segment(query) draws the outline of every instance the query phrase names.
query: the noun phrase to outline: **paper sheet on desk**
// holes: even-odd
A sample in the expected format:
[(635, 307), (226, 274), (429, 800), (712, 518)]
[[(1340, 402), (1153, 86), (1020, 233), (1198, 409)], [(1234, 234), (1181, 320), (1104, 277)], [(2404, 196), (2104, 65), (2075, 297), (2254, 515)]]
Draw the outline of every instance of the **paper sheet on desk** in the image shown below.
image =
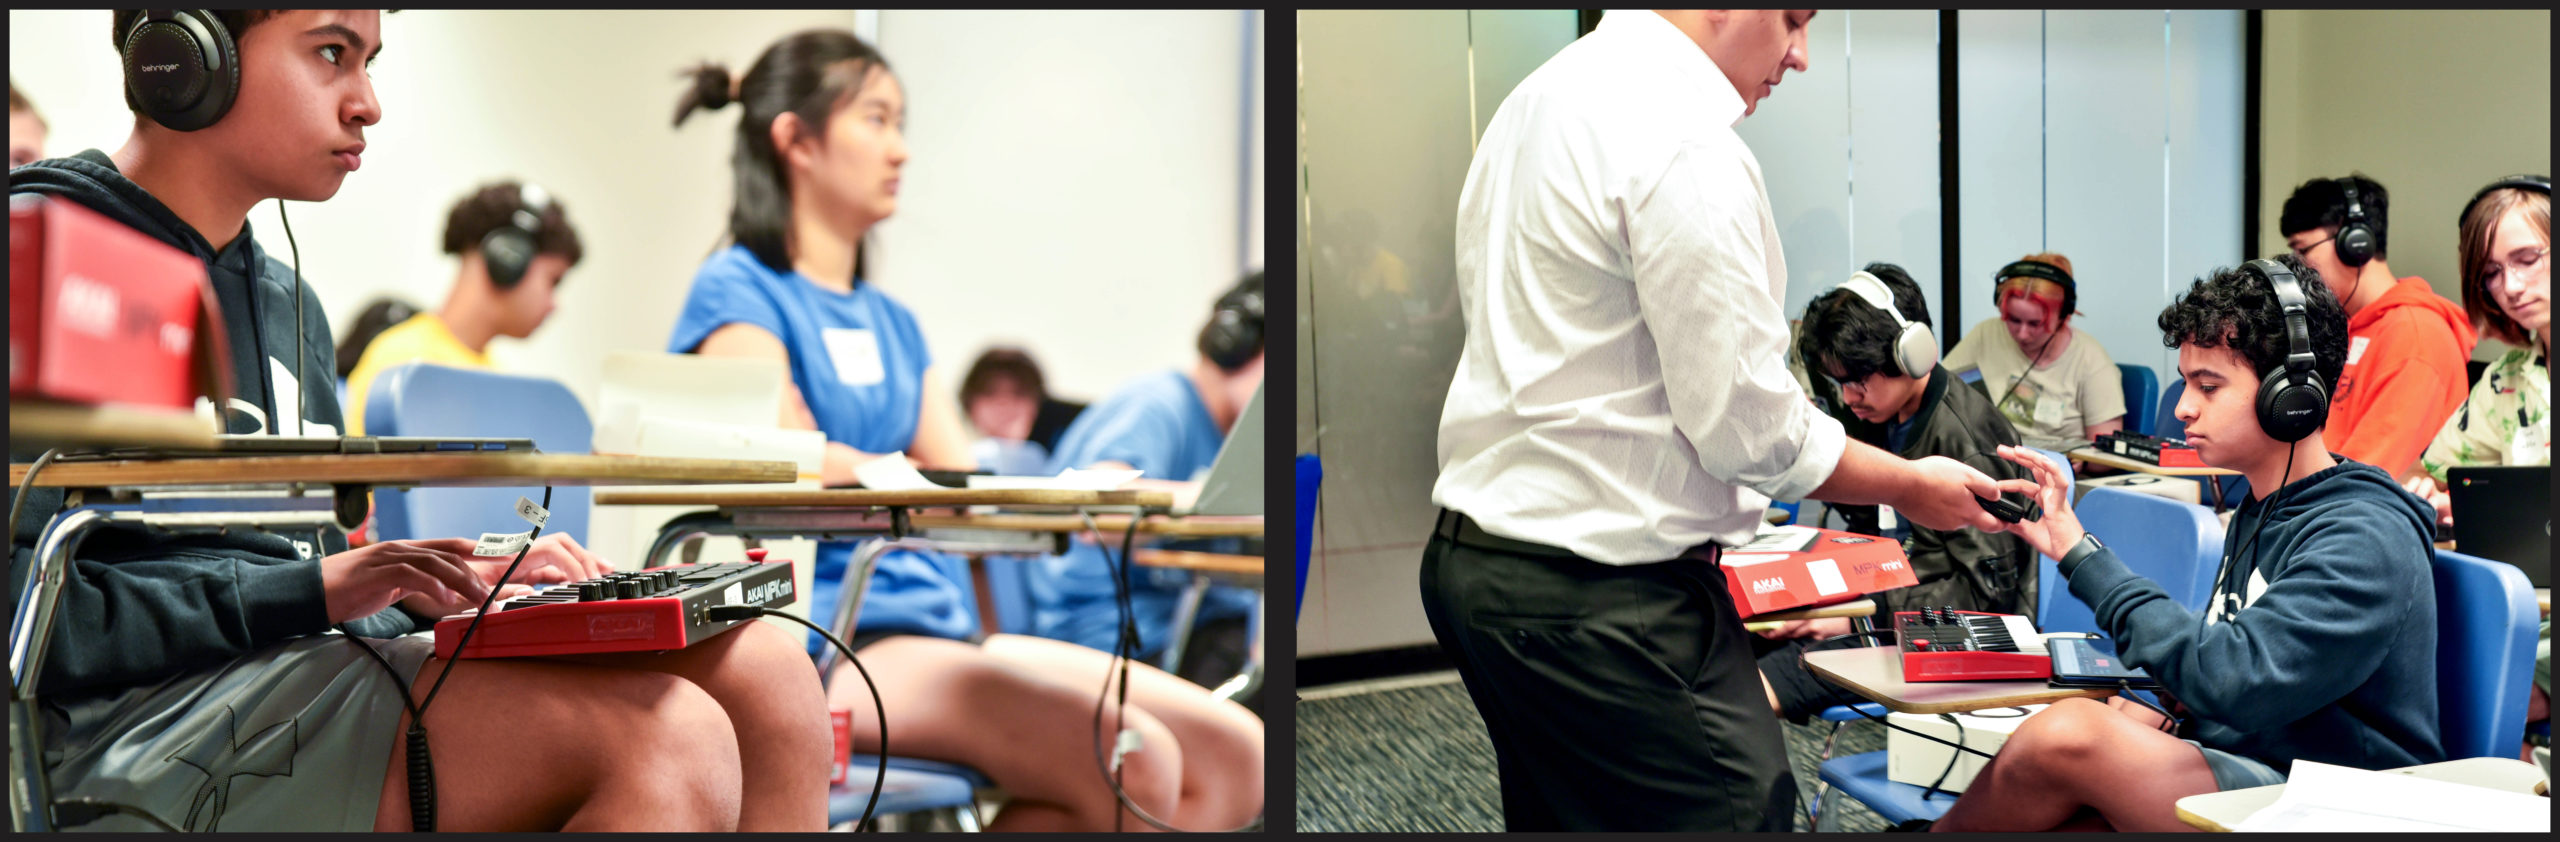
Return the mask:
[[(981, 489), (992, 488), (1106, 491), (1117, 489), (1142, 475), (1140, 470), (1086, 470), (1070, 469), (1054, 477), (970, 476), (967, 487)], [(894, 452), (863, 463), (855, 467), (855, 476), (864, 488), (896, 491), (951, 490), (951, 487), (937, 484), (918, 473), (902, 452)]]
[(2232, 829), (2243, 832), (2443, 832), (2451, 831), (2550, 832), (2550, 818), (2548, 798), (2391, 772), (2374, 772), (2296, 759), (2281, 797)]

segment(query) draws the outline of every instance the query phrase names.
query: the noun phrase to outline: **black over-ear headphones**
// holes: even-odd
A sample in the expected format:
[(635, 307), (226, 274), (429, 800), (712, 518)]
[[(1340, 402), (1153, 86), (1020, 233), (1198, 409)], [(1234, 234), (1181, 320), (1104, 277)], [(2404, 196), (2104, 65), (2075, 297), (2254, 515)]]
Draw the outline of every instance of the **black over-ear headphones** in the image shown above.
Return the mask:
[(2076, 311), (2076, 283), (2072, 276), (2058, 267), (2041, 261), (2021, 260), (2008, 264), (1995, 273), (1994, 284), (1995, 308), (1999, 300), (1998, 288), (2001, 282), (2013, 277), (2030, 277), (2050, 281), (2062, 287), (2064, 296), (2057, 324)]
[(1232, 371), (1244, 365), (1264, 347), (1263, 332), (1265, 317), (1264, 287), (1262, 273), (1256, 272), (1222, 295), (1211, 320), (1204, 328), (1199, 339), (1199, 351), (1223, 370)]
[(551, 212), (551, 204), (546, 192), (536, 184), (520, 184), (518, 208), (511, 213), (508, 221), (487, 233), (480, 242), (481, 253), (493, 286), (502, 291), (511, 289), (522, 280), (533, 259), (537, 256), (543, 217)]
[(2280, 263), (2262, 258), (2248, 261), (2242, 268), (2270, 283), (2280, 308), (2287, 341), (2287, 355), (2282, 364), (2262, 373), (2255, 409), (2261, 429), (2271, 438), (2286, 443), (2297, 442), (2323, 427), (2328, 413), (2329, 393), (2315, 367), (2316, 361), (2308, 334), (2307, 301), (2295, 276)]
[(2457, 227), (2467, 219), (2476, 206), (2490, 194), (2501, 189), (2522, 189), (2537, 190), (2549, 195), (2551, 187), (2548, 176), (2529, 174), (2519, 174), (2507, 176), (2479, 190), (2463, 208), (2457, 219)]
[(172, 131), (192, 132), (217, 122), (235, 102), (240, 86), (239, 56), (234, 36), (212, 12), (204, 10), (144, 10), (121, 40), (120, 50), (127, 96), (143, 114)]
[(2355, 179), (2350, 177), (2335, 180), (2343, 189), (2346, 205), (2344, 222), (2333, 239), (2334, 252), (2343, 264), (2349, 267), (2361, 267), (2375, 255), (2379, 246), (2378, 237), (2365, 216)]

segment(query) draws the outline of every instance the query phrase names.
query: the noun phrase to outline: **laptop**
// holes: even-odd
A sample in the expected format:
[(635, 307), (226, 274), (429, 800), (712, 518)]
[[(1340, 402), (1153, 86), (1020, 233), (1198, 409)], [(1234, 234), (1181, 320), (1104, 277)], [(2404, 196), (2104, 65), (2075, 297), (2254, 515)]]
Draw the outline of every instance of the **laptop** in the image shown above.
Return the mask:
[(1257, 388), (1243, 409), (1203, 482), (1202, 492), (1190, 509), (1180, 514), (1192, 515), (1261, 516), (1265, 512), (1263, 504), (1265, 445), (1261, 387)]
[(2453, 467), (2447, 472), (2457, 551), (2467, 555), (2512, 564), (2521, 569), (2534, 588), (2550, 587), (2550, 467), (2536, 466)]
[(60, 456), (61, 460), (111, 460), (134, 459), (378, 453), (537, 453), (534, 441), (529, 438), (418, 436), (284, 436), (227, 434), (215, 436), (214, 448), (141, 446), (111, 448)]

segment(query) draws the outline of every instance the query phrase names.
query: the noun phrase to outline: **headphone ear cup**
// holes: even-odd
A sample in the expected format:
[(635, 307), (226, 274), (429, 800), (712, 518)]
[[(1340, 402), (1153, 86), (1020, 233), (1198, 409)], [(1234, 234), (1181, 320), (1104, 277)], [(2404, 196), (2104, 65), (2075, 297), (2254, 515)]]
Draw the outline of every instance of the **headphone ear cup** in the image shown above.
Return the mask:
[(2370, 228), (2362, 223), (2354, 223), (2341, 228), (2333, 243), (2335, 252), (2341, 262), (2350, 267), (2361, 267), (2373, 258), (2376, 247), (2376, 240)]
[(2325, 425), (2329, 401), (2324, 385), (2317, 374), (2304, 373), (2298, 381), (2289, 369), (2279, 367), (2261, 381), (2257, 398), (2257, 414), (2262, 431), (2276, 441), (2290, 443), (2302, 440)]
[(481, 250), (485, 266), (493, 286), (502, 291), (511, 289), (521, 281), (534, 255), (535, 246), (529, 234), (514, 227), (501, 227), (491, 231), (483, 240)]
[(1932, 330), (1925, 325), (1913, 324), (1904, 328), (1897, 339), (1896, 348), (1896, 362), (1902, 369), (1902, 376), (1915, 378), (1934, 370), (1939, 360), (1939, 350)]
[(226, 114), (236, 98), (240, 82), (238, 51), (227, 29), (207, 11), (181, 10), (166, 18), (142, 17), (122, 43), (126, 92), (136, 106), (155, 122), (174, 131), (191, 132), (211, 126)]

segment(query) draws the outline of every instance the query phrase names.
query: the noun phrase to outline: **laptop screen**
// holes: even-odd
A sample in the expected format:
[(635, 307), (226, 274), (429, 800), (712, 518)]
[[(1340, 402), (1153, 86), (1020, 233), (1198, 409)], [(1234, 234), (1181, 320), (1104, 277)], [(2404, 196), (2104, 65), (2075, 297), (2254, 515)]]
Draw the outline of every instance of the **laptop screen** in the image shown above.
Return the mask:
[(1258, 387), (1238, 417), (1203, 483), (1202, 493), (1188, 514), (1199, 515), (1264, 515), (1263, 495), (1264, 475), (1264, 425), (1262, 419), (1262, 389)]

